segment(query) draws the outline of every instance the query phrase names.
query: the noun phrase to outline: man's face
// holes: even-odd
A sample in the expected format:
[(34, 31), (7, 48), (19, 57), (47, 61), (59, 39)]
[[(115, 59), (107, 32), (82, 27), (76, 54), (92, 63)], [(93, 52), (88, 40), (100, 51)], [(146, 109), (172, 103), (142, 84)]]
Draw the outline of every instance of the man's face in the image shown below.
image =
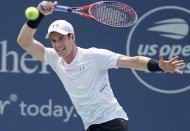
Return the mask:
[(55, 32), (52, 32), (50, 35), (50, 39), (53, 47), (55, 51), (56, 51), (59, 56), (65, 58), (70, 56), (71, 54), (74, 42), (73, 34), (69, 35), (71, 36), (67, 35), (63, 35), (59, 33)]

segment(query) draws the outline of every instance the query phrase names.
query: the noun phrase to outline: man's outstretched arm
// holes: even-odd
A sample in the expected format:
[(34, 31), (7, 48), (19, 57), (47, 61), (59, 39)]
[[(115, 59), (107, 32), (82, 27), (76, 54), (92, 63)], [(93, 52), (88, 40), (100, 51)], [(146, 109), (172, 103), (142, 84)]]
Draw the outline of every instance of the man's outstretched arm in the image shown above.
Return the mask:
[(132, 57), (121, 55), (118, 59), (117, 63), (117, 67), (128, 68), (133, 68), (137, 70), (149, 71), (154, 72), (158, 71), (169, 72), (175, 72), (179, 74), (183, 74), (184, 73), (180, 71), (175, 68), (185, 65), (184, 64), (183, 60), (177, 60), (178, 58), (178, 56), (174, 57), (171, 59), (167, 61), (163, 59), (163, 55), (160, 55), (160, 59), (161, 60), (157, 61), (148, 57), (140, 56), (136, 56)]

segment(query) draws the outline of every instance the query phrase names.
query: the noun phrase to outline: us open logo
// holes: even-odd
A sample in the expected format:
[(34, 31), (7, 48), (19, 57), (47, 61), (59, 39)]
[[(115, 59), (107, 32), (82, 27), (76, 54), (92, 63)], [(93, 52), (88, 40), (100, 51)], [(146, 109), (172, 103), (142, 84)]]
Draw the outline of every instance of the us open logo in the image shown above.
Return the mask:
[(179, 58), (184, 60), (185, 64), (183, 67), (177, 68), (185, 74), (179, 75), (175, 73), (156, 73), (144, 72), (131, 69), (136, 78), (146, 87), (152, 90), (160, 93), (169, 94), (174, 94), (184, 92), (190, 90), (190, 38), (189, 34), (190, 24), (190, 10), (186, 9), (182, 7), (174, 6), (163, 6), (151, 10), (140, 17), (135, 26), (131, 30), (128, 37), (126, 45), (127, 55), (132, 56), (141, 55), (150, 57), (155, 59), (159, 59), (159, 54), (163, 54), (165, 61), (175, 56), (179, 56)]

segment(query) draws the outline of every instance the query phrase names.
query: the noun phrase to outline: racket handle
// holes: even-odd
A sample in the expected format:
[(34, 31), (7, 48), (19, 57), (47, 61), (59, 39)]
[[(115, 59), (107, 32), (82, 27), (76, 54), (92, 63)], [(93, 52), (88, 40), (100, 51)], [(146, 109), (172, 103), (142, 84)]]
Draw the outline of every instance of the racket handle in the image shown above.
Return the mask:
[[(72, 8), (65, 6), (57, 5), (54, 7), (54, 11), (68, 12), (71, 12), (72, 10)], [(40, 5), (41, 10), (44, 10), (44, 6), (42, 5)]]
[(58, 11), (67, 12), (72, 12), (72, 8), (70, 7), (58, 5), (57, 4), (54, 8), (54, 11)]

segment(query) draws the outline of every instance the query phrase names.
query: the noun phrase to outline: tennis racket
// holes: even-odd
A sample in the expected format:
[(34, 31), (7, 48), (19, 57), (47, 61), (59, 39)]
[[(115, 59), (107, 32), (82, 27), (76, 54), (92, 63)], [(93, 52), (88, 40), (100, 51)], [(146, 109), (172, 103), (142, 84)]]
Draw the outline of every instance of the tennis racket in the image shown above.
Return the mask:
[[(131, 26), (135, 24), (137, 20), (137, 15), (136, 13), (130, 6), (123, 3), (118, 2), (114, 1), (100, 1), (86, 6), (76, 7), (71, 7), (59, 5), (57, 5), (54, 7), (54, 11), (69, 12), (75, 13), (87, 17), (85, 18), (93, 19), (103, 24), (114, 27), (127, 27)], [(41, 9), (43, 10), (43, 5), (41, 5)], [(87, 13), (83, 12), (85, 11), (89, 13)]]

